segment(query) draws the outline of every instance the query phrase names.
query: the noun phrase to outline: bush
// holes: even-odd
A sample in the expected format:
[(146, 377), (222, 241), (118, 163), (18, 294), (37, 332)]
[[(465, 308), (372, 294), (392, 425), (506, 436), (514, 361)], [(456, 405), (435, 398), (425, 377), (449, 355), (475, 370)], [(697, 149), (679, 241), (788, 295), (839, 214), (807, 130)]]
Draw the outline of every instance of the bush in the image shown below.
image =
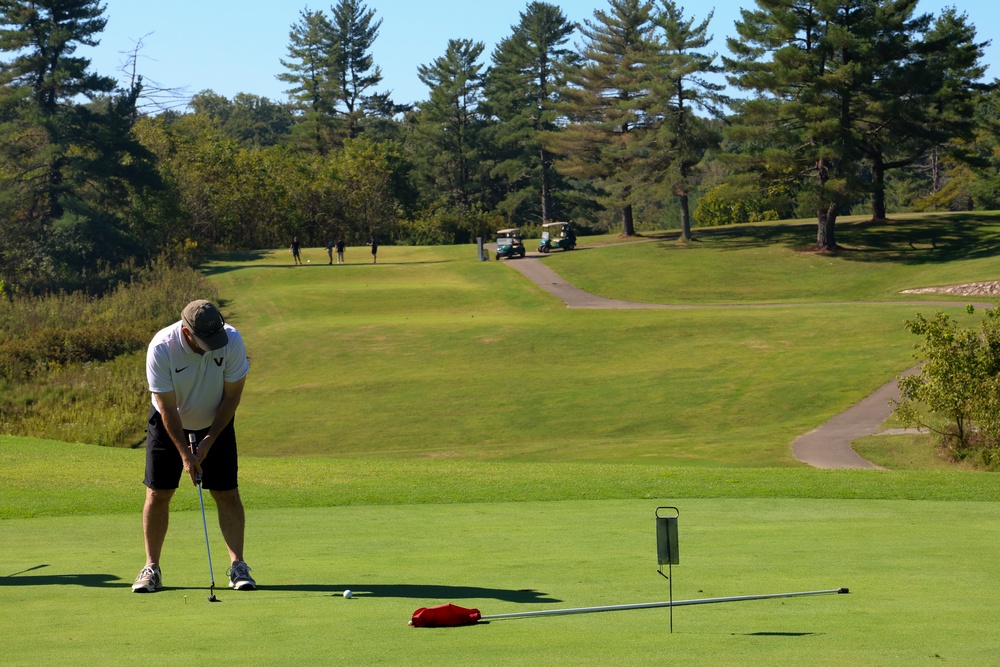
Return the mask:
[(761, 222), (791, 217), (794, 201), (794, 194), (787, 188), (780, 186), (772, 186), (764, 191), (751, 193), (725, 185), (721, 185), (706, 192), (699, 200), (692, 216), (699, 226), (718, 226), (754, 222)]
[(91, 297), (81, 292), (34, 296), (16, 296), (4, 302), (0, 312), (0, 433), (109, 445), (130, 445), (140, 439), (144, 424), (143, 404), (149, 400), (143, 370), (144, 349), (153, 335), (161, 328), (178, 320), (184, 305), (198, 297), (218, 301), (213, 287), (195, 270), (161, 260), (147, 267), (132, 271), (132, 277), (102, 297)]
[[(1000, 469), (1000, 314), (1000, 308), (986, 309), (979, 328), (962, 327), (946, 314), (938, 313), (931, 321), (918, 314), (915, 320), (906, 322), (907, 329), (925, 339), (917, 347), (922, 364), (918, 374), (898, 378), (901, 397), (895, 405), (895, 413), (904, 424), (927, 428), (938, 434), (940, 451), (948, 458), (967, 462), (988, 469)], [(967, 309), (970, 316), (976, 312), (971, 304)]]

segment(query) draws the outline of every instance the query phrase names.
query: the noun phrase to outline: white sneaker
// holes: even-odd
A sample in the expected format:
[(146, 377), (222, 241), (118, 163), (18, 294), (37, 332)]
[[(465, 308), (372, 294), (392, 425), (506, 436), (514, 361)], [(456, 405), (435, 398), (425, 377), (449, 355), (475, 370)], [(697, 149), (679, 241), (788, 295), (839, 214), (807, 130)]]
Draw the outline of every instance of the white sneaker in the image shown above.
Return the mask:
[(256, 590), (256, 583), (249, 573), (251, 569), (244, 561), (234, 561), (227, 573), (230, 577), (229, 586), (236, 590)]
[(157, 564), (153, 563), (146, 565), (140, 572), (132, 586), (133, 593), (141, 593), (154, 592), (162, 588), (162, 578), (160, 569)]

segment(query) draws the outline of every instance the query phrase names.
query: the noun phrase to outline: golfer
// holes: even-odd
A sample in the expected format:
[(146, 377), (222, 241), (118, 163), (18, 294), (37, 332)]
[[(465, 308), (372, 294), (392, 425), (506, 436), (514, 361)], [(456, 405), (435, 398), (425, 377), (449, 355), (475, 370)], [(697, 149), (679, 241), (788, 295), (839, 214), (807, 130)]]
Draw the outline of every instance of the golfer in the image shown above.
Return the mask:
[[(152, 405), (147, 424), (145, 483), (147, 488), (143, 514), (143, 530), (147, 562), (132, 585), (133, 593), (153, 592), (162, 588), (160, 557), (168, 526), (170, 501), (185, 470), (194, 484), (197, 475), (201, 475), (202, 487), (210, 491), (217, 504), (219, 524), (231, 558), (229, 587), (239, 590), (253, 590), (257, 587), (243, 556), (245, 519), (237, 478), (238, 466), (234, 416), (240, 401), (249, 364), (243, 340), (238, 331), (226, 323), (216, 306), (209, 301), (197, 300), (184, 307), (181, 320), (159, 331), (152, 339), (147, 349), (146, 370)], [(188, 449), (188, 432), (196, 435), (197, 454)]]

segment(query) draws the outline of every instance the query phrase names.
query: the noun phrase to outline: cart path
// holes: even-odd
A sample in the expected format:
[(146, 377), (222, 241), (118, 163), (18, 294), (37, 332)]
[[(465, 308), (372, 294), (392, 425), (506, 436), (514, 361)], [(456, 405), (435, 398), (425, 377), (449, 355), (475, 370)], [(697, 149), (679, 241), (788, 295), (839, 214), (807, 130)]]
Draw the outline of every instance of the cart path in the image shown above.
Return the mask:
[[(854, 452), (851, 443), (857, 438), (882, 432), (879, 427), (891, 414), (890, 399), (898, 400), (900, 395), (896, 379), (893, 379), (859, 402), (815, 429), (795, 439), (791, 446), (794, 458), (815, 468), (832, 469), (882, 469)], [(834, 305), (830, 304), (786, 304), (694, 305), (675, 305), (640, 303), (607, 298), (592, 294), (573, 286), (540, 260), (546, 255), (530, 252), (526, 258), (508, 260), (506, 264), (518, 270), (530, 280), (566, 304), (568, 308), (595, 309), (670, 309), (749, 308), (806, 305)], [(955, 306), (965, 305), (954, 302), (923, 302), (885, 302), (886, 305)], [(903, 374), (917, 372), (913, 367)], [(975, 304), (979, 307), (989, 307), (989, 304)], [(911, 432), (906, 429), (892, 432)]]
[[(856, 438), (881, 433), (880, 425), (891, 416), (890, 399), (898, 400), (900, 396), (897, 380), (893, 379), (862, 400), (815, 429), (795, 439), (792, 444), (792, 453), (797, 460), (817, 468), (858, 469), (884, 469), (859, 456), (850, 445)], [(910, 369), (906, 374), (912, 373), (917, 369)]]

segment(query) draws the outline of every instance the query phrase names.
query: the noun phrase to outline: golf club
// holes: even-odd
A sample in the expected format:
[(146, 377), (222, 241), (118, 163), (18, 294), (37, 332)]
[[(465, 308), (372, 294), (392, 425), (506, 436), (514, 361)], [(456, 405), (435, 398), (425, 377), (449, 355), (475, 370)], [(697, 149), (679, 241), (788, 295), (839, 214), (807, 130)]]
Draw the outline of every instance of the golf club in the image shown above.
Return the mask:
[(534, 611), (489, 615), (480, 616), (481, 621), (540, 616), (552, 616), (626, 610), (696, 605), (729, 602), (830, 594), (845, 594), (850, 592), (847, 587), (838, 589), (801, 592), (702, 599), (662, 602), (643, 603), (619, 605)]
[[(214, 593), (214, 588), (215, 584), (214, 577), (214, 569), (212, 565), (207, 524), (201, 478), (201, 474), (195, 476), (198, 489), (206, 546), (211, 581), (209, 602), (219, 602)], [(188, 433), (188, 438), (192, 454), (197, 455), (197, 443), (195, 433)]]
[(16, 572), (10, 575), (7, 575), (7, 577), (12, 577), (16, 576), (32, 571), (43, 568), (48, 567), (48, 564), (40, 564), (42, 565), (37, 565), (21, 571), (20, 572)]

